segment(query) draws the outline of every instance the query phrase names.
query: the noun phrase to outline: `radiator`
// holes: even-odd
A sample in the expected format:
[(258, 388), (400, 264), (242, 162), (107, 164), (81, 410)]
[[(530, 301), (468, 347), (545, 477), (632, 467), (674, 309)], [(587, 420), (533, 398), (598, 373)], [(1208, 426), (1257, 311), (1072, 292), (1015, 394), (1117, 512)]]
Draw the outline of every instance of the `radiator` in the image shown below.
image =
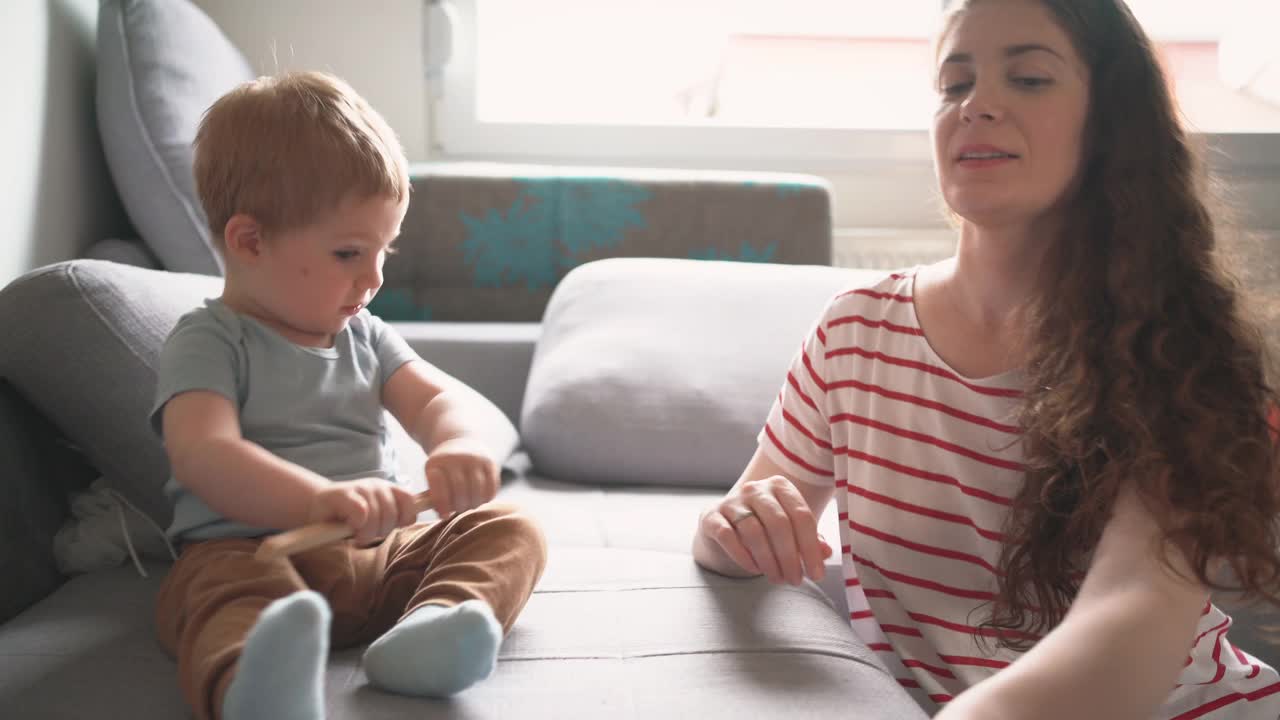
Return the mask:
[(835, 231), (833, 239), (833, 264), (839, 267), (882, 269), (890, 270), (922, 264), (929, 264), (951, 255), (955, 248), (955, 232), (948, 228), (840, 228)]

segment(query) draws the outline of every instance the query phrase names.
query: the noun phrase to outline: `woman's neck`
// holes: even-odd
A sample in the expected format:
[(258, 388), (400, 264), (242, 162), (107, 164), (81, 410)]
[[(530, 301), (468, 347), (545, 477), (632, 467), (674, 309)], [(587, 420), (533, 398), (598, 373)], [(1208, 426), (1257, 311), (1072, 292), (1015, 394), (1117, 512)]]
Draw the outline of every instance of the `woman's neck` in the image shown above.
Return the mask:
[(1035, 293), (1042, 261), (1052, 241), (1053, 233), (1049, 227), (1027, 225), (1016, 227), (980, 227), (966, 221), (962, 226), (955, 258), (943, 283), (960, 311), (976, 325), (998, 331), (1020, 326), (1021, 313)]

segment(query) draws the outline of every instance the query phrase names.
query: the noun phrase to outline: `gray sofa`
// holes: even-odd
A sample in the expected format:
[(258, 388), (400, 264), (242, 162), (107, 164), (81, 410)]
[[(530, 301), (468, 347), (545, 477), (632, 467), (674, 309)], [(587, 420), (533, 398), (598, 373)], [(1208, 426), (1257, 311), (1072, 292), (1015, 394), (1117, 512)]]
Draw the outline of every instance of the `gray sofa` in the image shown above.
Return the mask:
[[(329, 717), (569, 718), (734, 717), (743, 716), (913, 718), (922, 713), (851, 632), (841, 605), (838, 566), (829, 568), (830, 586), (773, 587), (761, 580), (732, 580), (699, 570), (687, 551), (698, 513), (734, 480), (799, 338), (828, 296), (859, 273), (831, 268), (665, 259), (616, 259), (589, 263), (571, 272), (555, 289), (542, 324), (398, 323), (423, 356), (478, 388), (521, 423), (526, 451), (511, 458), (500, 497), (524, 506), (540, 520), (550, 539), (549, 569), (505, 644), (495, 676), (451, 701), (414, 700), (380, 693), (365, 685), (358, 648), (334, 653), (328, 672)], [(153, 597), (166, 568), (162, 559), (148, 559), (146, 580), (127, 564), (65, 578), (53, 568), (49, 538), (67, 519), (67, 494), (101, 473), (148, 511), (148, 489), (139, 483), (161, 448), (141, 430), (156, 352), (165, 332), (183, 311), (219, 291), (219, 279), (82, 259), (35, 270), (0, 292), (0, 323), (8, 337), (0, 358), (0, 454), (5, 470), (0, 498), (4, 576), (6, 618), (0, 629), (0, 713), (13, 718), (186, 718), (172, 662), (157, 646), (152, 629)]]

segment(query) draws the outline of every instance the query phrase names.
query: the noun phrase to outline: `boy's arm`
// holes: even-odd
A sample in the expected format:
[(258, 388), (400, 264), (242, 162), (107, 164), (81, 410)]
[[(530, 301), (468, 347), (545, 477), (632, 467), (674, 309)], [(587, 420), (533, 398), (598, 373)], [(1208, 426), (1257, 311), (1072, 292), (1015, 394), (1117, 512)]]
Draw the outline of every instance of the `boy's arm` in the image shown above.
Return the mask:
[[(1151, 718), (1174, 688), (1192, 645), (1197, 622), (1208, 599), (1208, 592), (1195, 579), (1181, 553), (1166, 546), (1156, 523), (1133, 491), (1121, 493), (1080, 591), (1063, 621), (1016, 662), (959, 696), (936, 717), (940, 720), (979, 718), (986, 720), (1043, 719), (1088, 717), (1094, 720)], [(1178, 574), (1172, 573), (1160, 559), (1167, 554)]]
[(513, 427), (499, 408), (477, 391), (423, 360), (417, 359), (402, 364), (382, 387), (382, 403), (429, 454), (445, 443), (460, 440), (479, 443), (493, 462), (499, 464), (507, 458), (518, 444), (518, 437)]
[(197, 390), (179, 393), (168, 400), (163, 411), (164, 440), (174, 476), (178, 483), (198, 496), (213, 510), (234, 521), (257, 527), (282, 529), (295, 527), (310, 522), (311, 503), (317, 492), (330, 484), (327, 479), (276, 456), (258, 445), (243, 438), (236, 409), (230, 400), (216, 392)]
[(383, 403), (428, 454), (426, 469), (429, 495), (436, 511), (443, 517), (478, 506), (494, 498), (499, 487), (500, 465), (514, 450), (519, 440), (513, 426), (495, 405), (476, 391), (424, 361), (416, 359), (402, 364), (383, 385)]

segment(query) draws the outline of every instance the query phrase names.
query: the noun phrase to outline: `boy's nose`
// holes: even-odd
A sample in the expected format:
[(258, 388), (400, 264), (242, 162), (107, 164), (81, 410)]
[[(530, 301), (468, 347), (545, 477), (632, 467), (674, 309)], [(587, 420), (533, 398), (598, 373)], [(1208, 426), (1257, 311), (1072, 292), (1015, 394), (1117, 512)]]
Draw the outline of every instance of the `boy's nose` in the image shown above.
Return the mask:
[(363, 274), (361, 279), (363, 284), (374, 290), (380, 288), (383, 283), (384, 278), (381, 263), (370, 265)]

